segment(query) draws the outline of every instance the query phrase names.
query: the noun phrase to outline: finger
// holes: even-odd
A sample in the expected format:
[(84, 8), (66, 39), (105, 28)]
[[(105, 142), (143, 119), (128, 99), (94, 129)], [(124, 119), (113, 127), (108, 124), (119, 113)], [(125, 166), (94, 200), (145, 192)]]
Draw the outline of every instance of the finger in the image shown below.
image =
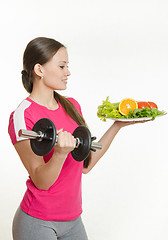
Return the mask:
[(68, 135), (67, 133), (68, 141), (70, 145), (71, 146), (75, 147), (76, 140), (75, 139), (73, 135), (70, 134), (72, 133), (68, 133)]
[(137, 123), (144, 123), (149, 122), (154, 120), (152, 119), (147, 120), (137, 121)]
[(62, 128), (58, 130), (57, 129), (57, 134), (58, 134), (63, 131), (63, 128)]
[(74, 149), (76, 146), (76, 140), (74, 136), (72, 136), (72, 142)]

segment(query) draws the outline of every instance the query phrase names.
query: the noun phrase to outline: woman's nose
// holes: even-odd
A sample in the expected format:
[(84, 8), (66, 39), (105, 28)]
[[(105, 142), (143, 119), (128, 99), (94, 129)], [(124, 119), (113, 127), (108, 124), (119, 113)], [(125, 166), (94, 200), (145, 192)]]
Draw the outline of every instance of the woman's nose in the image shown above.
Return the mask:
[(67, 71), (66, 75), (68, 76), (72, 75), (71, 74), (68, 68)]

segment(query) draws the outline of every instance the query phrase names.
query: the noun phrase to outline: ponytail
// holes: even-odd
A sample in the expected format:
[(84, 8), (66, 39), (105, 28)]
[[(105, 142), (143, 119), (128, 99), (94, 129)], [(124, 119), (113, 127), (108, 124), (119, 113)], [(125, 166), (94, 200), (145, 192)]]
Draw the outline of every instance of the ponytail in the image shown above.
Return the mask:
[(26, 70), (24, 70), (21, 72), (22, 76), (22, 82), (24, 87), (28, 93), (31, 93), (33, 88), (33, 82), (29, 77), (29, 75)]

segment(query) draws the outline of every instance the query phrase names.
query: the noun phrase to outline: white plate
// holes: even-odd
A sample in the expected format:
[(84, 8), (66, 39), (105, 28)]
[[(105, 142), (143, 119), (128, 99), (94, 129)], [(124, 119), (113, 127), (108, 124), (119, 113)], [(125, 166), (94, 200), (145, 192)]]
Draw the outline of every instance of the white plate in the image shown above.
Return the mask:
[[(152, 117), (142, 117), (140, 118), (106, 118), (108, 119), (116, 121), (131, 122), (138, 122), (143, 121), (152, 120)], [(159, 117), (166, 115), (167, 113), (166, 112), (161, 115), (156, 116), (156, 118)]]

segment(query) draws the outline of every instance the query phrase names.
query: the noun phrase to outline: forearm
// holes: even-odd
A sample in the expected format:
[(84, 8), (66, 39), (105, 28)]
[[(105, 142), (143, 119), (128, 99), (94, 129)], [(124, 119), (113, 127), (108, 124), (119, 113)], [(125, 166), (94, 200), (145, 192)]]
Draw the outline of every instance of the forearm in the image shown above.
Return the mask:
[(64, 163), (67, 156), (68, 155), (62, 154), (58, 154), (54, 151), (52, 158), (46, 163), (39, 166), (34, 170), (33, 179), (32, 179), (34, 183), (37, 188), (43, 190), (47, 190), (52, 186), (59, 176), (60, 173)]
[(34, 181), (36, 180), (36, 181), (35, 185), (40, 189), (44, 190), (48, 190), (54, 183), (57, 179), (58, 178), (61, 171), (64, 163), (70, 151), (71, 152), (75, 147), (75, 141), (73, 136), (69, 133), (65, 131), (64, 133), (62, 130), (57, 134), (59, 135), (57, 144), (54, 147), (54, 152), (52, 157), (46, 164), (42, 164), (42, 165), (35, 169), (35, 174), (34, 174), (36, 178)]
[(114, 123), (105, 133), (99, 141), (102, 145), (102, 149), (95, 152), (92, 152), (91, 155), (91, 160), (89, 165), (88, 168), (84, 168), (83, 171), (83, 173), (88, 173), (95, 165), (99, 160), (106, 152), (110, 146), (113, 140), (120, 129), (122, 127), (116, 122), (114, 122)]

